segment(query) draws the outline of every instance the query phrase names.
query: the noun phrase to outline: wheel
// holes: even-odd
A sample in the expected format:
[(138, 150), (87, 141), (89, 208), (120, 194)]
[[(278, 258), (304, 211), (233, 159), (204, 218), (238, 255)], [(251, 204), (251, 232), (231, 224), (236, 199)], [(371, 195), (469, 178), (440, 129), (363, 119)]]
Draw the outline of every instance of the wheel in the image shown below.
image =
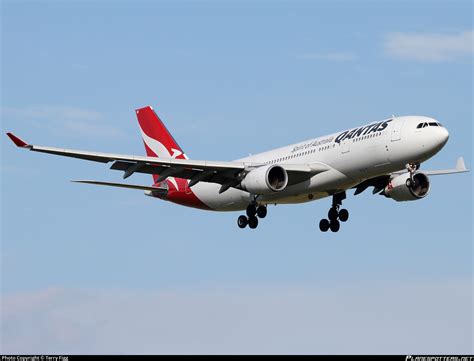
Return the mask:
[(349, 213), (347, 209), (341, 209), (339, 212), (339, 219), (341, 222), (345, 222), (347, 221), (349, 217)]
[(247, 226), (248, 222), (248, 220), (246, 216), (242, 215), (238, 217), (237, 223), (239, 228), (245, 228)]
[(267, 213), (267, 207), (265, 206), (260, 206), (257, 208), (257, 212), (256, 212), (258, 217), (263, 219), (264, 218), (266, 217)]
[(257, 228), (258, 224), (258, 218), (254, 216), (248, 219), (248, 222), (249, 228), (253, 229)]
[(330, 222), (330, 228), (332, 232), (338, 232), (340, 228), (340, 222), (336, 220)]
[(254, 204), (250, 204), (250, 206), (249, 204), (246, 210), (246, 213), (249, 218), (255, 216), (255, 215), (257, 211), (256, 206)]
[(330, 209), (328, 213), (328, 217), (330, 221), (335, 220), (337, 220), (338, 214), (337, 208), (333, 207), (331, 208)]
[(326, 219), (322, 219), (319, 224), (319, 227), (322, 232), (327, 232), (330, 226), (330, 222)]

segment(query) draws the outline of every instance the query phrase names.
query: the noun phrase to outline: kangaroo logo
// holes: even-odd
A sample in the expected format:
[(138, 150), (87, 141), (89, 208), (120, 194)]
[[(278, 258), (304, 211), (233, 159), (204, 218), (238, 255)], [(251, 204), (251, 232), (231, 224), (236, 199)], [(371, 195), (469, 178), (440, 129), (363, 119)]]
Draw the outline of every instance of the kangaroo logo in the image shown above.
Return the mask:
[[(148, 136), (140, 127), (141, 132), (143, 140), (148, 148), (153, 151), (157, 157), (165, 158), (178, 159), (188, 159), (188, 157), (180, 150), (171, 147), (171, 151), (163, 144), (159, 141), (155, 139)], [(168, 177), (167, 180), (179, 191), (179, 187), (175, 177)]]

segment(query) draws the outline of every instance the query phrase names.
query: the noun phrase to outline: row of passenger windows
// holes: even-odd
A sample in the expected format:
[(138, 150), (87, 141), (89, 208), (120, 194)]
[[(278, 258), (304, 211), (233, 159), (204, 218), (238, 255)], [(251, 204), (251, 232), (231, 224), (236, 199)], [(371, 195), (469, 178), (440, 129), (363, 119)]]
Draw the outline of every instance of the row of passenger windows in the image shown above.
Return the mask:
[[(313, 153), (315, 153), (318, 149), (318, 152), (324, 151), (335, 147), (335, 144), (333, 144), (332, 147), (330, 145), (316, 149), (313, 149), (309, 151), (303, 152), (280, 158), (270, 161), (266, 162), (266, 164), (271, 164), (276, 163), (287, 160), (292, 159), (306, 155)], [(371, 138), (380, 136), (386, 133), (382, 132), (377, 132), (379, 133), (375, 133), (361, 137), (360, 137), (353, 139), (353, 142), (356, 142)]]
[(424, 127), (433, 126), (438, 126), (442, 127), (442, 124), (437, 122), (428, 122), (430, 123), (424, 122), (426, 123), (421, 123), (417, 125), (417, 129), (426, 128)]
[(364, 136), (356, 138), (353, 139), (353, 142), (356, 142), (371, 138), (380, 136), (384, 134), (385, 133), (380, 132), (378, 133), (374, 133)]
[(316, 149), (313, 149), (308, 151), (295, 154), (280, 158), (267, 162), (265, 163), (267, 164), (271, 164), (287, 160), (292, 159), (306, 155), (314, 153), (318, 150), (318, 152), (324, 151), (335, 147), (334, 143), (331, 148), (331, 146), (330, 145)]

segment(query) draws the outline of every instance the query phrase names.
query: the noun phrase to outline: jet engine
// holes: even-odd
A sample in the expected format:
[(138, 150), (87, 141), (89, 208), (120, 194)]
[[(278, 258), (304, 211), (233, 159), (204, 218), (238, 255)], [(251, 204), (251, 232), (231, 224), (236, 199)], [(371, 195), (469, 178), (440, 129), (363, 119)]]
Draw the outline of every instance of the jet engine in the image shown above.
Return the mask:
[(253, 194), (263, 195), (264, 194), (269, 194), (282, 191), (286, 188), (288, 181), (288, 175), (285, 169), (278, 165), (268, 165), (259, 167), (250, 171), (241, 182), (241, 188)]
[(413, 175), (413, 181), (411, 180), (409, 172), (392, 178), (384, 190), (384, 194), (398, 202), (407, 201), (411, 201), (421, 199), (425, 197), (429, 193), (430, 187), (430, 182), (428, 176), (422, 173), (417, 173)]

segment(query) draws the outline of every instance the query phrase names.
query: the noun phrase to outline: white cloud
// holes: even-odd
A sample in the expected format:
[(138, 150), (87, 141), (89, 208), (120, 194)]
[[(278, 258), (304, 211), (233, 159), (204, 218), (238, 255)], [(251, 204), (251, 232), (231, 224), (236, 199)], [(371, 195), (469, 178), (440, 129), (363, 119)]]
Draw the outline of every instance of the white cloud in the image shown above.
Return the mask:
[(353, 61), (358, 59), (358, 57), (355, 53), (343, 52), (331, 52), (329, 53), (308, 53), (302, 54), (301, 53), (300, 58), (304, 59), (313, 60), (324, 60), (329, 61), (344, 62)]
[(430, 33), (410, 33), (396, 32), (388, 34), (385, 39), (384, 46), (384, 50), (386, 55), (398, 58), (420, 61), (421, 62), (440, 62), (473, 55), (473, 31), (462, 32), (446, 34)]
[(104, 116), (100, 112), (76, 107), (63, 106), (42, 105), (22, 108), (8, 107), (2, 108), (3, 118), (8, 120), (12, 119), (15, 120), (31, 122), (39, 126), (47, 126), (50, 130), (55, 131), (61, 130), (73, 135), (86, 136), (105, 136), (113, 137), (121, 135), (120, 131), (115, 127), (105, 124)]
[(86, 290), (48, 289), (36, 292), (2, 296), (1, 353), (226, 353), (396, 353), (464, 354), (472, 352), (472, 287), (470, 281), (457, 283), (420, 284), (402, 285), (388, 282), (382, 285), (372, 284), (304, 289), (287, 287), (270, 289), (245, 287), (240, 289), (172, 291)]

